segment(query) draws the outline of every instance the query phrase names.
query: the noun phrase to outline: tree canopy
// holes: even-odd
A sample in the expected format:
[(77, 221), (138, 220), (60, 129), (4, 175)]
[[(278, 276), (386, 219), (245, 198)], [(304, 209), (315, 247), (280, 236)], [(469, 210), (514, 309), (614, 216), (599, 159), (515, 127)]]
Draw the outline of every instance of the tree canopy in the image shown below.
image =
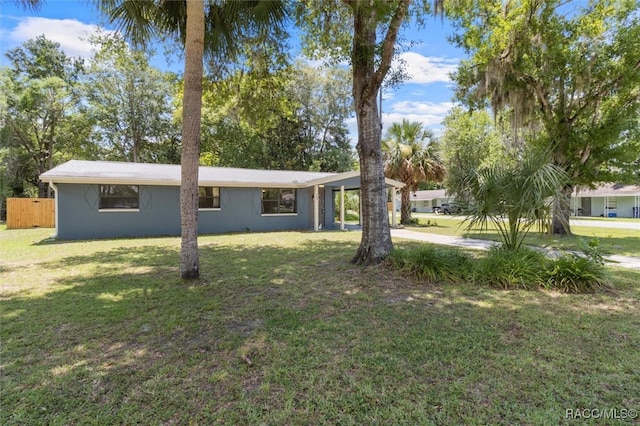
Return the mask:
[(205, 83), (203, 115), (203, 145), (201, 162), (208, 165), (256, 168), (298, 170), (311, 170), (337, 172), (352, 170), (354, 164), (346, 124), (349, 114), (349, 78), (346, 72), (339, 69), (316, 70), (301, 62), (271, 70), (257, 70), (253, 68), (238, 71), (224, 79)]
[(179, 132), (173, 122), (172, 103), (176, 77), (168, 73), (164, 73), (149, 65), (149, 53), (129, 47), (119, 35), (102, 33), (91, 37), (90, 42), (95, 48), (84, 80), (84, 93), (90, 115), (96, 126), (94, 136), (97, 145), (104, 149), (103, 157), (107, 159), (140, 162), (162, 162), (175, 163), (180, 161), (176, 147), (179, 141)]
[(552, 151), (552, 162), (567, 172), (571, 179), (555, 196), (553, 227), (554, 233), (569, 233), (569, 198), (575, 185), (588, 186), (614, 178), (612, 173), (629, 166), (628, 146), (621, 145), (625, 133), (635, 125), (640, 104), (640, 27), (637, 1), (597, 0), (582, 4), (557, 0), (503, 2), (498, 0), (482, 2), (461, 0), (449, 3), (451, 16), (455, 16), (459, 31), (454, 40), (472, 56), (463, 62), (455, 76), (458, 99), (473, 108), (482, 108), (488, 102), (496, 112), (508, 111), (512, 118), (515, 133), (525, 129), (533, 130), (538, 137), (530, 139)]
[(43, 198), (49, 194), (49, 189), (37, 176), (56, 165), (56, 156), (66, 146), (70, 150), (84, 143), (83, 138), (87, 136), (87, 126), (79, 114), (81, 105), (78, 90), (78, 78), (84, 66), (81, 61), (68, 58), (60, 48), (59, 44), (40, 36), (6, 53), (11, 66), (0, 71), (0, 89), (2, 100), (0, 146), (11, 154), (4, 157), (5, 169), (17, 172), (10, 178), (15, 192), (25, 191), (25, 184), (38, 188), (37, 195)]

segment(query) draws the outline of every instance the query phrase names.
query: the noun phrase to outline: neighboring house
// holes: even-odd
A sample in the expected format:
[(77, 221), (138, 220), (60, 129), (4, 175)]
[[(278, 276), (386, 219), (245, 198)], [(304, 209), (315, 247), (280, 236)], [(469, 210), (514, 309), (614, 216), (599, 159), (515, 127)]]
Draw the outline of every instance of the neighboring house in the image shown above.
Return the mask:
[[(640, 186), (616, 184), (604, 184), (593, 190), (577, 190), (572, 194), (571, 205), (572, 213), (576, 216), (590, 216), (640, 218)], [(412, 211), (421, 212), (432, 212), (434, 207), (447, 203), (455, 203), (454, 197), (447, 197), (445, 190), (426, 190), (411, 192), (411, 203)]]
[[(44, 173), (39, 177), (56, 191), (56, 237), (62, 239), (74, 239), (174, 235), (180, 235), (180, 165), (175, 165), (71, 160)], [(235, 168), (199, 167), (199, 206), (198, 225), (199, 233), (208, 234), (245, 231), (266, 231), (303, 229), (342, 228), (344, 224), (336, 221), (335, 200), (343, 190), (360, 189), (360, 172), (331, 173), (242, 169)], [(401, 188), (402, 182), (386, 179), (387, 188)]]
[(604, 184), (592, 190), (577, 190), (573, 193), (571, 203), (572, 212), (577, 216), (592, 216), (638, 218), (640, 217), (640, 186), (616, 184)]
[(451, 204), (454, 200), (453, 198), (447, 196), (444, 189), (439, 190), (423, 190), (411, 192), (410, 196), (411, 200), (411, 209), (413, 212), (428, 213), (433, 212), (434, 207), (437, 207), (447, 203)]

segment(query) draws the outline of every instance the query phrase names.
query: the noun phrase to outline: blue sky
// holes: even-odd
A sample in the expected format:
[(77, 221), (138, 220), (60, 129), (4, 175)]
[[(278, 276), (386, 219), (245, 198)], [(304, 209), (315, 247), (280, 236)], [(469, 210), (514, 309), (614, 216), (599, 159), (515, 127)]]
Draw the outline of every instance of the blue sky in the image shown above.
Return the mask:
[[(452, 84), (447, 76), (449, 72), (454, 71), (459, 60), (464, 57), (464, 52), (447, 43), (446, 36), (452, 33), (450, 26), (438, 18), (429, 19), (425, 29), (410, 28), (404, 32), (405, 39), (417, 42), (411, 49), (401, 54), (411, 78), (398, 88), (383, 90), (383, 127), (388, 128), (391, 123), (400, 121), (404, 118), (414, 121), (419, 121), (439, 134), (441, 130), (441, 121), (452, 106)], [(48, 0), (39, 11), (23, 10), (12, 3), (2, 2), (0, 13), (0, 44), (2, 55), (0, 66), (8, 65), (4, 53), (41, 34), (52, 40), (57, 41), (68, 56), (89, 57), (90, 45), (84, 40), (100, 25), (107, 29), (111, 29), (93, 5), (86, 1)], [(168, 64), (163, 54), (163, 49), (158, 47), (159, 54), (154, 61), (154, 65), (161, 69), (179, 71), (183, 69), (179, 60)], [(350, 119), (349, 126), (353, 137), (355, 138), (355, 119)]]

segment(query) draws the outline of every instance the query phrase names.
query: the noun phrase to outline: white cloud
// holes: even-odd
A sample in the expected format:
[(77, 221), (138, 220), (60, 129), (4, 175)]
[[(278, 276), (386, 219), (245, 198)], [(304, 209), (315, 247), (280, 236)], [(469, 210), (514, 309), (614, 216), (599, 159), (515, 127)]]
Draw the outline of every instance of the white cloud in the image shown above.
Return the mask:
[(451, 59), (439, 57), (427, 57), (415, 52), (405, 52), (400, 54), (400, 58), (404, 63), (404, 67), (410, 79), (404, 83), (427, 84), (442, 82), (451, 83), (449, 73), (456, 71), (459, 63), (459, 59)]
[(72, 19), (51, 19), (39, 17), (27, 17), (20, 20), (18, 24), (6, 34), (11, 41), (18, 45), (44, 34), (47, 39), (60, 43), (61, 48), (67, 56), (74, 57), (89, 57), (92, 46), (88, 42), (88, 36), (97, 31), (99, 27), (96, 25), (88, 24)]
[(382, 115), (383, 128), (387, 129), (395, 122), (400, 122), (404, 119), (411, 121), (421, 122), (424, 127), (430, 128), (435, 131), (440, 128), (443, 120), (447, 114), (454, 105), (454, 103), (450, 102), (437, 103), (413, 101), (401, 101), (392, 104)]
[(390, 107), (392, 113), (396, 113), (408, 115), (431, 115), (444, 117), (455, 104), (452, 102), (445, 102), (439, 103), (415, 101), (409, 101), (405, 100), (403, 101), (399, 101), (391, 104)]
[[(383, 135), (390, 126), (396, 122), (400, 122), (404, 119), (421, 122), (424, 127), (432, 129), (437, 137), (442, 133), (442, 121), (448, 113), (456, 104), (452, 102), (444, 102), (440, 103), (411, 101), (398, 101), (387, 106), (383, 112), (382, 116), (383, 128)], [(347, 121), (353, 145), (357, 144), (357, 128), (355, 116)]]

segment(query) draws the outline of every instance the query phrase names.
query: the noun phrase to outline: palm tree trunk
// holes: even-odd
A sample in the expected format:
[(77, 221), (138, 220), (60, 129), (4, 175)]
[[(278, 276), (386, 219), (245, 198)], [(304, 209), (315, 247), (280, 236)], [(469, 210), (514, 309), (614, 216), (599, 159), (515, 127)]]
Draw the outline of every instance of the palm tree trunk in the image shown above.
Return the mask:
[(406, 186), (401, 189), (401, 225), (411, 225), (411, 206), (410, 189), (408, 185), (404, 185)]
[(183, 125), (182, 132), (181, 187), (181, 257), (180, 261), (181, 277), (187, 279), (199, 279), (199, 261), (197, 237), (198, 233), (198, 176), (200, 143), (202, 92), (204, 37), (204, 0), (191, 0), (186, 2), (187, 8), (185, 50), (185, 67), (182, 121)]

